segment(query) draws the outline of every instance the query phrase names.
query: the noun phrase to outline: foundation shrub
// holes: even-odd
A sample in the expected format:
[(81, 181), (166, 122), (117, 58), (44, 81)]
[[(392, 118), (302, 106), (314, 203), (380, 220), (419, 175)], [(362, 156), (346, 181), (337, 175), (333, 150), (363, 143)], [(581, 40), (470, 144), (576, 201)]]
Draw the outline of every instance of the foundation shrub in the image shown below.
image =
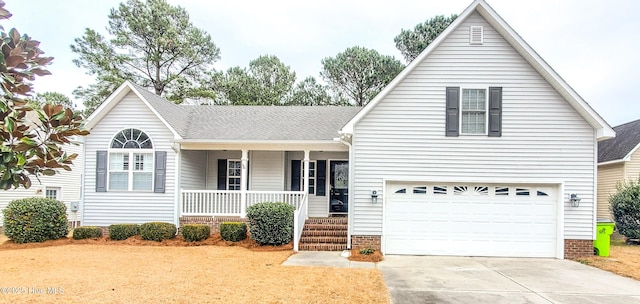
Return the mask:
[(151, 240), (159, 242), (166, 239), (171, 239), (175, 237), (177, 232), (177, 228), (174, 224), (163, 222), (151, 222), (140, 225), (140, 234), (143, 240)]

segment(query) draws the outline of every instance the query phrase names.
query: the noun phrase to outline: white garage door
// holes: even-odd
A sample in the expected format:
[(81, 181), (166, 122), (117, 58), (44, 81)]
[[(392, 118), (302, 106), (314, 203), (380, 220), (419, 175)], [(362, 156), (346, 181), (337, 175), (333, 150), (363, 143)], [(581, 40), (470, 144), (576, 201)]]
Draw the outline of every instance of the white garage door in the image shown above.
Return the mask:
[(540, 257), (556, 257), (557, 209), (558, 191), (556, 186), (530, 185), (457, 184), (388, 183), (385, 197), (384, 252), (390, 254), (481, 256)]

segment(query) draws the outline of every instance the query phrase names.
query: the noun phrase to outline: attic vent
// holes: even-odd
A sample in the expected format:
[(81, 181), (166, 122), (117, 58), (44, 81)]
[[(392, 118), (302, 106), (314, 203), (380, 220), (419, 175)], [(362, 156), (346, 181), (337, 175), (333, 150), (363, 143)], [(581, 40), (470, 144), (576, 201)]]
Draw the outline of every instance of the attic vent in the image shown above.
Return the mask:
[(482, 45), (483, 43), (483, 26), (470, 26), (470, 44), (473, 45)]

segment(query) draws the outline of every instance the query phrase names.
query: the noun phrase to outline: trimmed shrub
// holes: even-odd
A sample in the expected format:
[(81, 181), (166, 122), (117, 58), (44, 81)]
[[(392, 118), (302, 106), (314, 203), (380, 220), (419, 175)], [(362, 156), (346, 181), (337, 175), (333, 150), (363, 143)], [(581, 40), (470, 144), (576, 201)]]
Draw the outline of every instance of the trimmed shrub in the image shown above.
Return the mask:
[(140, 225), (136, 224), (113, 224), (108, 227), (109, 237), (113, 240), (124, 240), (132, 236), (140, 235)]
[(220, 234), (222, 239), (226, 241), (230, 241), (235, 242), (240, 241), (246, 239), (247, 235), (247, 225), (242, 222), (224, 222), (220, 224)]
[(616, 187), (618, 191), (609, 198), (610, 206), (618, 232), (628, 238), (635, 239), (640, 239), (640, 176), (637, 181), (630, 181), (623, 183), (618, 183)]
[(200, 241), (207, 239), (210, 235), (210, 228), (208, 225), (198, 224), (188, 224), (181, 227), (181, 233), (184, 239), (189, 242)]
[(102, 236), (102, 230), (100, 227), (90, 226), (82, 226), (84, 227), (79, 227), (74, 229), (73, 232), (73, 239), (78, 240), (83, 239), (94, 238), (98, 238)]
[(159, 242), (166, 239), (171, 239), (175, 237), (177, 230), (175, 225), (170, 223), (162, 222), (151, 222), (140, 225), (140, 234), (143, 240), (153, 240)]
[(39, 197), (32, 197), (11, 201), (3, 211), (4, 234), (13, 241), (17, 243), (42, 242), (48, 240), (53, 240), (65, 237), (69, 232), (66, 211), (66, 206), (61, 202), (54, 199)]
[(247, 216), (251, 233), (251, 238), (256, 241), (259, 245), (272, 245), (277, 246), (289, 243), (293, 237), (293, 222), (295, 207), (283, 202), (266, 202), (253, 205), (247, 208)]

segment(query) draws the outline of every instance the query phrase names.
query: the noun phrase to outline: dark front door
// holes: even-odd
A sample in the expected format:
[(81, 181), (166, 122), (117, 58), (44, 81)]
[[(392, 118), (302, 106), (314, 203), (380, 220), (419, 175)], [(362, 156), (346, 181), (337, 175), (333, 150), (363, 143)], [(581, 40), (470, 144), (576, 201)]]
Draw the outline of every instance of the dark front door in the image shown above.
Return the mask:
[(330, 161), (329, 165), (330, 169), (330, 194), (329, 199), (330, 207), (329, 209), (330, 213), (348, 213), (348, 195), (349, 173), (349, 168), (348, 161)]

